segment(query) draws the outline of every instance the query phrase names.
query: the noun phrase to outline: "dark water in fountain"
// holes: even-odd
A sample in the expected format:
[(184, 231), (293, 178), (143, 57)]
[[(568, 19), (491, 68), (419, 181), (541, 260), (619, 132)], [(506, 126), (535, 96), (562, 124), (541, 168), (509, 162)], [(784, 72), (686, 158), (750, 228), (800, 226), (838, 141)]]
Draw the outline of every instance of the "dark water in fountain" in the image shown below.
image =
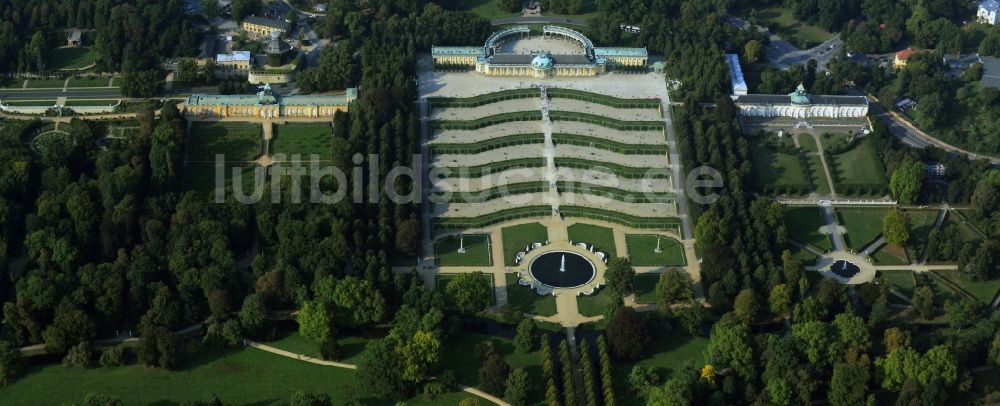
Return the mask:
[(845, 260), (838, 260), (833, 263), (831, 267), (831, 271), (835, 274), (844, 278), (850, 278), (856, 275), (860, 272), (860, 267), (852, 262)]
[[(578, 254), (570, 252), (557, 251), (545, 253), (535, 258), (529, 266), (529, 271), (536, 281), (548, 286), (556, 288), (571, 288), (583, 285), (590, 281), (597, 274), (594, 265), (586, 258)], [(565, 271), (560, 271), (563, 256), (565, 256)]]

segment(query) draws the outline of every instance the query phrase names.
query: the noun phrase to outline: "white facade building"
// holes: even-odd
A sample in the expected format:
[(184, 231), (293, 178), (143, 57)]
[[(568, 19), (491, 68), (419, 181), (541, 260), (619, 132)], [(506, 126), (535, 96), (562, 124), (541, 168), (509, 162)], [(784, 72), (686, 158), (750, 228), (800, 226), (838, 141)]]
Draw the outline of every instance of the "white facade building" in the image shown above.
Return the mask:
[(1000, 1), (996, 0), (981, 0), (978, 7), (977, 16), (978, 20), (981, 22), (995, 25), (997, 20), (997, 14), (1000, 9)]
[(739, 96), (748, 95), (748, 87), (745, 81), (741, 68), (738, 55), (734, 54), (726, 54), (726, 60), (729, 68), (732, 86), (732, 95)]
[(860, 96), (813, 96), (806, 93), (804, 87), (800, 84), (796, 91), (788, 95), (746, 95), (734, 96), (734, 101), (739, 109), (741, 115), (745, 117), (754, 117), (829, 118), (859, 118), (867, 115), (869, 106), (867, 98)]

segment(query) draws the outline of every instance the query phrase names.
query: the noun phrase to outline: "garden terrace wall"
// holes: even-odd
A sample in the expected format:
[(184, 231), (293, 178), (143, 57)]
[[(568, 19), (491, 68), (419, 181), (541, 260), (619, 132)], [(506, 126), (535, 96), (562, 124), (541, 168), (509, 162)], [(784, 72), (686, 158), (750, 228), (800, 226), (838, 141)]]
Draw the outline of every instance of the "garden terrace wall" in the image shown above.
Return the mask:
[(452, 203), (479, 203), (492, 200), (503, 197), (522, 194), (538, 193), (548, 191), (548, 186), (547, 182), (541, 181), (531, 182), (516, 183), (494, 187), (480, 191), (451, 192), (451, 198), (446, 201)]
[(512, 112), (489, 116), (474, 120), (444, 120), (432, 122), (430, 126), (433, 129), (456, 130), (477, 130), (486, 127), (510, 122), (531, 121), (540, 121), (543, 114), (539, 111), (525, 111), (523, 112)]
[(579, 217), (609, 222), (619, 224), (638, 229), (678, 229), (680, 225), (680, 220), (676, 218), (664, 217), (657, 218), (653, 217), (639, 217), (608, 210), (578, 206), (560, 206), (560, 214), (566, 217)]
[(476, 154), (499, 148), (521, 145), (540, 144), (544, 143), (544, 134), (538, 133), (530, 134), (519, 134), (495, 138), (467, 144), (461, 143), (442, 143), (429, 145), (430, 152), (437, 154)]
[(481, 177), (487, 174), (500, 172), (511, 169), (524, 168), (535, 168), (544, 166), (545, 162), (543, 158), (524, 158), (463, 168), (457, 167), (436, 167), (432, 170), (432, 174), (449, 178), (476, 177)]
[(558, 157), (554, 159), (556, 167), (561, 167), (586, 170), (591, 170), (608, 173), (628, 179), (641, 179), (645, 178), (654, 179), (670, 179), (669, 168), (655, 168), (629, 167), (622, 165), (592, 160), (577, 158)]
[(616, 188), (585, 183), (581, 182), (559, 181), (556, 188), (562, 193), (572, 193), (599, 196), (627, 203), (674, 203), (676, 196), (674, 193), (651, 193), (637, 192)]
[(587, 113), (564, 111), (550, 111), (549, 116), (554, 121), (570, 121), (581, 122), (598, 125), (622, 131), (662, 131), (664, 128), (664, 123), (660, 121), (625, 121)]
[(531, 206), (521, 207), (498, 211), (493, 213), (475, 217), (462, 217), (438, 218), (434, 219), (434, 229), (446, 230), (453, 229), (470, 229), (486, 227), (503, 222), (525, 218), (532, 218), (550, 216), (552, 211), (551, 206)]
[(525, 88), (527, 89), (519, 89), (507, 90), (470, 97), (464, 98), (436, 97), (429, 97), (428, 101), (431, 108), (438, 108), (442, 107), (455, 108), (472, 108), (502, 101), (536, 97), (540, 97), (540, 91), (537, 89)]
[(553, 143), (596, 148), (625, 155), (662, 155), (668, 153), (668, 147), (664, 145), (638, 144), (629, 144), (591, 136), (562, 133), (556, 133), (552, 135)]
[(660, 109), (660, 101), (657, 99), (628, 99), (572, 89), (558, 88), (550, 88), (546, 90), (549, 97), (556, 98), (561, 98), (579, 100), (616, 108), (631, 109), (638, 109), (642, 108), (649, 109)]

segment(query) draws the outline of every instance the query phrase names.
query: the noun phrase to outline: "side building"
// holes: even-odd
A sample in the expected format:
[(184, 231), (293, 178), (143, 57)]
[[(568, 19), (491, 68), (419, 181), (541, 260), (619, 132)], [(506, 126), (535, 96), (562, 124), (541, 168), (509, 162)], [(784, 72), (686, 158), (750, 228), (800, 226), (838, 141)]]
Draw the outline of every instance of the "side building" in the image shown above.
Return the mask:
[(726, 59), (730, 74), (732, 90), (732, 94), (739, 96), (747, 95), (749, 92), (740, 64), (738, 55), (734, 54), (726, 54)]
[(266, 118), (284, 117), (297, 118), (313, 118), (332, 117), (338, 111), (348, 111), (349, 104), (358, 98), (358, 89), (349, 87), (343, 95), (289, 96), (283, 96), (272, 92), (269, 84), (265, 84), (260, 92), (255, 95), (211, 95), (195, 94), (188, 97), (185, 102), (182, 109), (185, 114), (204, 118), (222, 118), (233, 117)]
[(268, 36), (273, 32), (278, 32), (283, 35), (289, 30), (289, 24), (284, 21), (254, 16), (246, 16), (242, 22), (241, 27), (244, 31), (261, 36)]
[(864, 117), (868, 114), (869, 104), (867, 98), (860, 96), (816, 96), (807, 94), (803, 85), (800, 84), (795, 91), (787, 95), (741, 95), (733, 97), (741, 115), (745, 117), (761, 117), (765, 118), (776, 117), (807, 118), (859, 118)]

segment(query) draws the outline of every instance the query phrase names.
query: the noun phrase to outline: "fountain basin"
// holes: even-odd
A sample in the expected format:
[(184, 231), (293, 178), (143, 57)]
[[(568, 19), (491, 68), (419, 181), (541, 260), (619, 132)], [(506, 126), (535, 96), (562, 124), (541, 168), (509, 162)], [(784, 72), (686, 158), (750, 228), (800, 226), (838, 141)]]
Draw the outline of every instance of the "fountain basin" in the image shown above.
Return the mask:
[(576, 288), (590, 283), (596, 277), (596, 268), (593, 262), (587, 258), (577, 253), (566, 251), (552, 251), (537, 256), (529, 263), (528, 270), (532, 277), (537, 283), (553, 288)]
[(843, 278), (852, 278), (860, 272), (860, 267), (856, 264), (847, 260), (841, 259), (834, 262), (831, 266), (830, 270), (835, 274)]

